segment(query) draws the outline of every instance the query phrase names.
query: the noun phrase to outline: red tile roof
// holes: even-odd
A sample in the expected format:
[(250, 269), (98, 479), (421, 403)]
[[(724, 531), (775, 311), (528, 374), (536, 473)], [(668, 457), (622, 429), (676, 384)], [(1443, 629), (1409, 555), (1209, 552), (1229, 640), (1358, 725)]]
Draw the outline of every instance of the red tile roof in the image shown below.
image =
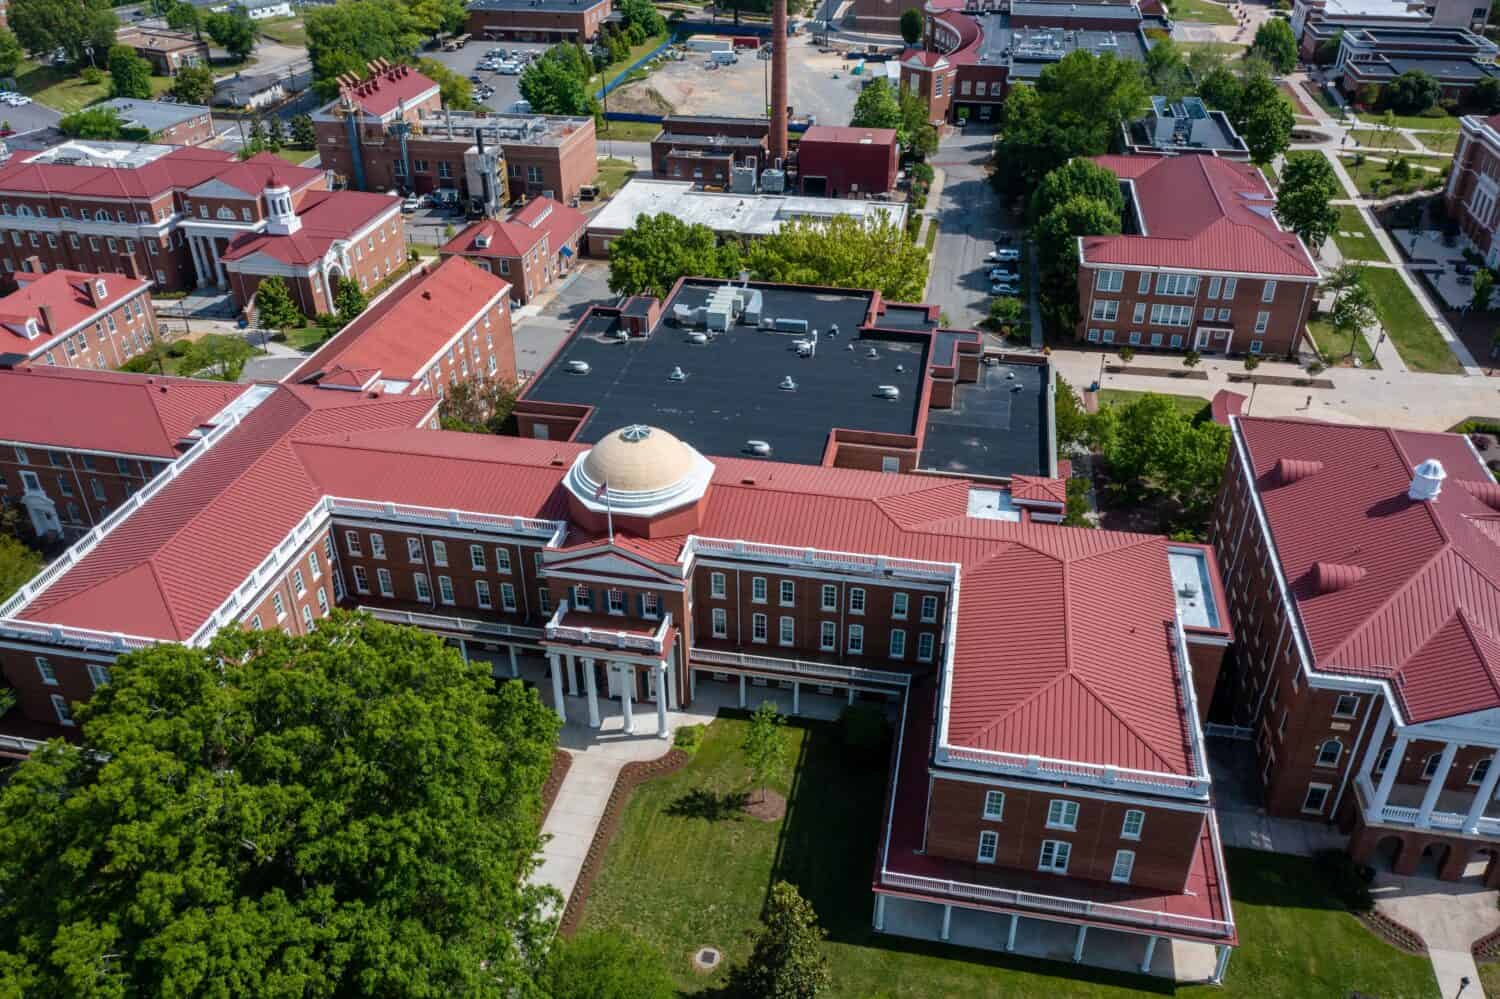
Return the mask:
[(1083, 236), (1082, 257), (1087, 263), (1140, 267), (1162, 267), (1201, 271), (1217, 271), (1318, 279), (1319, 273), (1296, 234), (1281, 230), (1273, 216), (1274, 198), (1259, 171), (1249, 165), (1209, 156), (1191, 155), (1156, 157), (1104, 155), (1093, 160), (1123, 179), (1133, 180), (1145, 235)]
[(340, 383), (364, 385), (367, 381), (354, 382), (346, 376), (353, 370), (378, 371), (384, 380), (415, 381), (491, 302), (503, 301), (510, 284), (460, 257), (451, 257), (431, 270), (415, 272), (327, 343), (284, 380), (291, 383), (319, 381), (341, 374)]
[[(457, 254), (490, 258), (520, 258), (539, 244), (545, 234), (549, 239), (549, 247), (553, 253), (577, 237), (587, 225), (587, 215), (553, 199), (537, 198), (512, 215), (508, 220), (481, 220), (467, 227), (439, 249), (442, 255)], [(488, 245), (480, 246), (480, 237), (487, 237)]]
[[(13, 352), (32, 356), (51, 343), (56, 336), (118, 307), (122, 301), (150, 286), (146, 281), (121, 274), (96, 274), (67, 270), (54, 270), (43, 273), (14, 272), (19, 289), (0, 299), (0, 354)], [(26, 319), (36, 319), (39, 333), (36, 338), (27, 338)], [(53, 325), (50, 329), (41, 312), (43, 306), (48, 307)], [(95, 305), (96, 288), (103, 282), (104, 294)]]
[[(243, 234), (232, 241), (220, 257), (226, 262), (246, 259), (260, 252), (285, 263), (304, 265), (321, 260), (335, 242), (348, 239), (382, 217), (398, 210), (400, 199), (392, 195), (352, 191), (315, 191), (308, 192), (297, 209), (302, 228), (290, 235), (278, 235), (267, 232)], [(404, 258), (405, 246), (398, 246), (395, 257)]]
[(125, 455), (176, 458), (178, 441), (214, 416), (243, 392), (247, 386), (213, 381), (51, 367), (34, 367), (17, 370), (0, 370), (0, 439), (46, 447), (69, 448)]
[(368, 114), (382, 116), (394, 111), (404, 103), (410, 104), (429, 92), (438, 90), (438, 84), (410, 66), (397, 65), (375, 72), (370, 78), (352, 86), (340, 89), (341, 96), (349, 98)]
[[(1241, 417), (1235, 424), (1250, 457), (1258, 492), (1317, 670), (1388, 679), (1408, 721), (1418, 722), (1500, 707), (1500, 507), (1500, 488), (1462, 435)], [(1407, 494), (1415, 466), (1429, 459), (1440, 460), (1448, 476), (1436, 501), (1411, 500)], [(1301, 472), (1285, 476), (1277, 466)]]

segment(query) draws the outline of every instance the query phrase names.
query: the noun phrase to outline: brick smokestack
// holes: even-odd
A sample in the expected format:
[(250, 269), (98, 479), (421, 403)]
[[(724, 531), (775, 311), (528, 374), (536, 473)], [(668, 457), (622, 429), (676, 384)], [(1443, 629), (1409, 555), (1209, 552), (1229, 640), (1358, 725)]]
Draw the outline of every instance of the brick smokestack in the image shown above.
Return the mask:
[(787, 0), (773, 0), (772, 23), (771, 103), (769, 148), (772, 165), (785, 169), (788, 152), (788, 124), (787, 115), (788, 95), (787, 72)]

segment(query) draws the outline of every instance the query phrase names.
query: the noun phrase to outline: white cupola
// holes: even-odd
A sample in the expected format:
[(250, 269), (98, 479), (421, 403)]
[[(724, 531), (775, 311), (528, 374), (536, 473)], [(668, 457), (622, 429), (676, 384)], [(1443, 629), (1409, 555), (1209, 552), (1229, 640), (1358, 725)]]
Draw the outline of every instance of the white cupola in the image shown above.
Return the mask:
[(1441, 462), (1435, 459), (1429, 459), (1416, 466), (1407, 495), (1409, 499), (1416, 501), (1427, 501), (1436, 500), (1440, 494), (1443, 482), (1446, 478), (1446, 472)]
[(299, 231), (302, 226), (293, 206), (290, 188), (284, 184), (276, 173), (272, 173), (263, 194), (266, 206), (267, 218), (267, 231), (274, 235), (290, 235)]

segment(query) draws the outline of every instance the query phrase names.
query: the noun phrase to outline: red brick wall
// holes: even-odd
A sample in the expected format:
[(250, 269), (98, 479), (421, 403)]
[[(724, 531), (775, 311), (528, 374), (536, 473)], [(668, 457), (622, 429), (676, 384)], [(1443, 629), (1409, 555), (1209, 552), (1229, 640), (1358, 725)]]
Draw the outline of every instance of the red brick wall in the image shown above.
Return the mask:
[(595, 7), (580, 6), (578, 12), (470, 10), (466, 30), (480, 38), (493, 39), (516, 39), (526, 41), (592, 41), (611, 9), (611, 2), (607, 1)]
[(56, 505), (66, 533), (77, 533), (88, 530), (165, 469), (169, 459), (142, 459), (97, 455), (62, 449), (23, 448), (28, 462), (20, 462), (16, 447), (0, 445), (0, 501), (8, 505), (19, 501), (24, 491), (21, 471), (35, 474), (41, 489)]
[(860, 194), (886, 193), (894, 189), (899, 164), (896, 143), (862, 145), (853, 143), (809, 141), (805, 137), (798, 147), (798, 172), (804, 186), (810, 176), (826, 178), (826, 195), (834, 197), (851, 196), (856, 185)]
[[(158, 335), (157, 321), (149, 289), (117, 302), (116, 307), (100, 314), (97, 319), (82, 326), (32, 360), (18, 366), (52, 366), (95, 369), (118, 368), (131, 358), (150, 347)], [(44, 321), (39, 321), (45, 339), (52, 336)], [(105, 276), (107, 286), (110, 278)]]

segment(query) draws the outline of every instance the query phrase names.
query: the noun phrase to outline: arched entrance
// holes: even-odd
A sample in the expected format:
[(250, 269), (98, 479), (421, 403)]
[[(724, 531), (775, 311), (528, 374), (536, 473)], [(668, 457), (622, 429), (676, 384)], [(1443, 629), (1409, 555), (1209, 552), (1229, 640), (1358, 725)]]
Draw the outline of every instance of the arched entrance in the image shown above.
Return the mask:
[(1379, 840), (1370, 858), (1370, 863), (1377, 871), (1388, 872), (1393, 871), (1400, 858), (1404, 845), (1404, 839), (1398, 835), (1388, 835)]
[(1423, 850), (1415, 871), (1414, 876), (1437, 879), (1448, 860), (1452, 848), (1448, 844), (1438, 841), (1428, 843)]
[(1482, 846), (1471, 851), (1461, 876), (1462, 880), (1473, 881), (1489, 884), (1491, 875), (1495, 869), (1497, 860), (1500, 860), (1500, 850), (1487, 846)]
[(325, 265), (324, 272), (324, 294), (325, 298), (324, 307), (321, 311), (331, 312), (335, 311), (335, 302), (340, 284), (347, 278), (341, 263), (332, 262)]

